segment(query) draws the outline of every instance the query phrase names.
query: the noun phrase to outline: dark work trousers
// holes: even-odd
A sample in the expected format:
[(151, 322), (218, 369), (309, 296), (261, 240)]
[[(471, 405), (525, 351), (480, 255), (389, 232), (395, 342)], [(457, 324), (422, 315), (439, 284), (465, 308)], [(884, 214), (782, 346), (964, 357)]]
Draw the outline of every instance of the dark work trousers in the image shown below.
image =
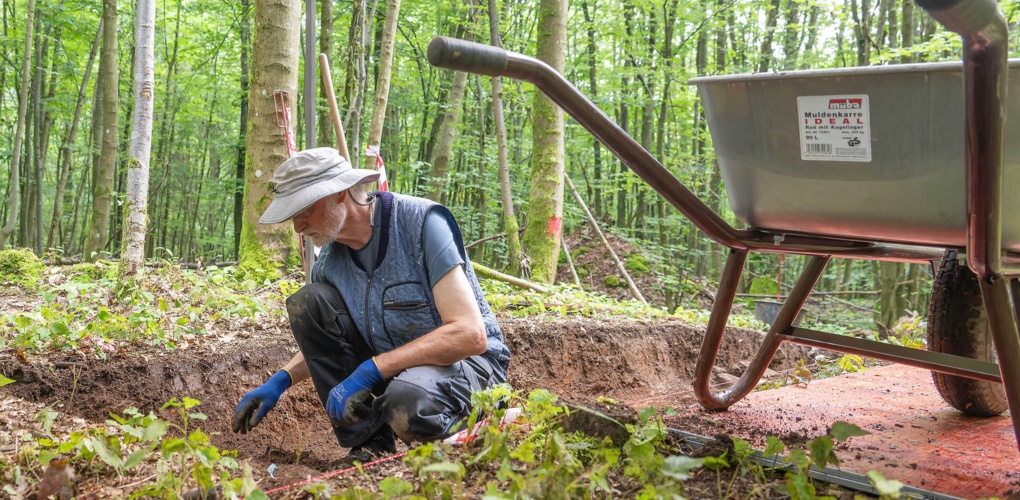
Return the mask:
[[(350, 426), (333, 428), (340, 446), (350, 448), (363, 444), (375, 434), (395, 434), (407, 443), (440, 439), (457, 431), (471, 411), (470, 396), (472, 392), (505, 381), (505, 377), (495, 372), (486, 359), (480, 356), (473, 356), (449, 366), (420, 366), (407, 369), (374, 390), (373, 415)], [(325, 408), (331, 389), (343, 381), (363, 362), (380, 353), (373, 352), (353, 321), (339, 292), (333, 286), (313, 283), (305, 286), (287, 299), (287, 309), (293, 334), (304, 357), (320, 400)]]

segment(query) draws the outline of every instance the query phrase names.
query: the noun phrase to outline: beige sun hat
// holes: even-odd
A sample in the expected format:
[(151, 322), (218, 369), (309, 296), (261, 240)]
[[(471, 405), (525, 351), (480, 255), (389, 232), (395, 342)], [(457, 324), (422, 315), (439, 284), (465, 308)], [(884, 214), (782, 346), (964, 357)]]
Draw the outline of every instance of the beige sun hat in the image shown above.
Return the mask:
[(279, 166), (274, 174), (276, 196), (258, 221), (264, 224), (274, 224), (289, 220), (306, 209), (320, 199), (332, 194), (346, 190), (355, 185), (376, 181), (380, 175), (378, 171), (366, 169), (356, 169), (333, 148), (315, 148), (298, 152)]

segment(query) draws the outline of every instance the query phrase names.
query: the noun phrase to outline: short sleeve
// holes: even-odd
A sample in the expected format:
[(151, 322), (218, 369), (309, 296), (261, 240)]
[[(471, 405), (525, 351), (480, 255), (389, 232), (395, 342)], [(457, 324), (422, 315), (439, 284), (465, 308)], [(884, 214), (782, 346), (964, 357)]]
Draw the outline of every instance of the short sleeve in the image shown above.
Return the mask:
[(429, 276), (430, 287), (434, 287), (441, 278), (454, 267), (465, 262), (459, 251), (449, 221), (437, 210), (432, 210), (426, 217), (422, 239), (426, 264)]

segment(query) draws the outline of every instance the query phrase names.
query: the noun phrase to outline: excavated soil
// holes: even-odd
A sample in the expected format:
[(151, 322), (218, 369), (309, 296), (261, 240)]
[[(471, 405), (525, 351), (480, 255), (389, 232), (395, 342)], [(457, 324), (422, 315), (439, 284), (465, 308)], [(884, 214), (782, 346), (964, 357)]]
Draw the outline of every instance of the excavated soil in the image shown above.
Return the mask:
[[(17, 381), (0, 389), (0, 400), (19, 399), (27, 403), (50, 405), (62, 414), (100, 423), (129, 407), (156, 412), (171, 398), (191, 397), (202, 401), (199, 410), (209, 417), (200, 427), (211, 435), (212, 444), (222, 449), (237, 449), (239, 460), (250, 459), (263, 490), (334, 470), (347, 452), (336, 444), (327, 419), (308, 381), (290, 390), (257, 428), (247, 435), (232, 434), (229, 429), (233, 409), (244, 393), (262, 383), (295, 353), (295, 345), (281, 319), (254, 332), (239, 332), (236, 336), (204, 341), (199, 339), (184, 348), (169, 352), (143, 348), (125, 352), (105, 361), (68, 357), (20, 359), (0, 353), (0, 374)], [(691, 384), (704, 329), (674, 321), (642, 322), (637, 320), (533, 317), (525, 319), (500, 318), (504, 334), (513, 354), (510, 370), (510, 382), (516, 389), (545, 388), (570, 401), (590, 401), (602, 395), (638, 408), (653, 405), (656, 399), (674, 402), (691, 401)], [(722, 383), (740, 374), (758, 346), (762, 332), (731, 328), (725, 336), (717, 364), (717, 382)], [(772, 370), (790, 370), (799, 358), (810, 361), (813, 353), (800, 346), (784, 345), (771, 366)], [(377, 474), (399, 474), (399, 462), (382, 464)], [(706, 431), (701, 418), (691, 418), (691, 432)], [(271, 479), (264, 471), (273, 462), (280, 468)], [(4, 412), (5, 405), (0, 405), (0, 421), (13, 418)]]

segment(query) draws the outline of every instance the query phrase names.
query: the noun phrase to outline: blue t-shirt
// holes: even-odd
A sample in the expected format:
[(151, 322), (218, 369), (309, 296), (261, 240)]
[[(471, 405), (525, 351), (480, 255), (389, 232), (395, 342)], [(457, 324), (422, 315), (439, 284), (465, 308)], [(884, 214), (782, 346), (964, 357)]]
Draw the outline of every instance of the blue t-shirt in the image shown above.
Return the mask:
[[(426, 217), (422, 241), (424, 248), (425, 260), (431, 287), (435, 285), (442, 277), (454, 267), (465, 262), (458, 250), (453, 235), (452, 229), (443, 216), (436, 211), (431, 211)], [(370, 277), (373, 275), (376, 265), (375, 261), (378, 253), (380, 224), (374, 224), (370, 241), (364, 247), (353, 251), (353, 256)], [(373, 203), (379, 203), (377, 198)]]

